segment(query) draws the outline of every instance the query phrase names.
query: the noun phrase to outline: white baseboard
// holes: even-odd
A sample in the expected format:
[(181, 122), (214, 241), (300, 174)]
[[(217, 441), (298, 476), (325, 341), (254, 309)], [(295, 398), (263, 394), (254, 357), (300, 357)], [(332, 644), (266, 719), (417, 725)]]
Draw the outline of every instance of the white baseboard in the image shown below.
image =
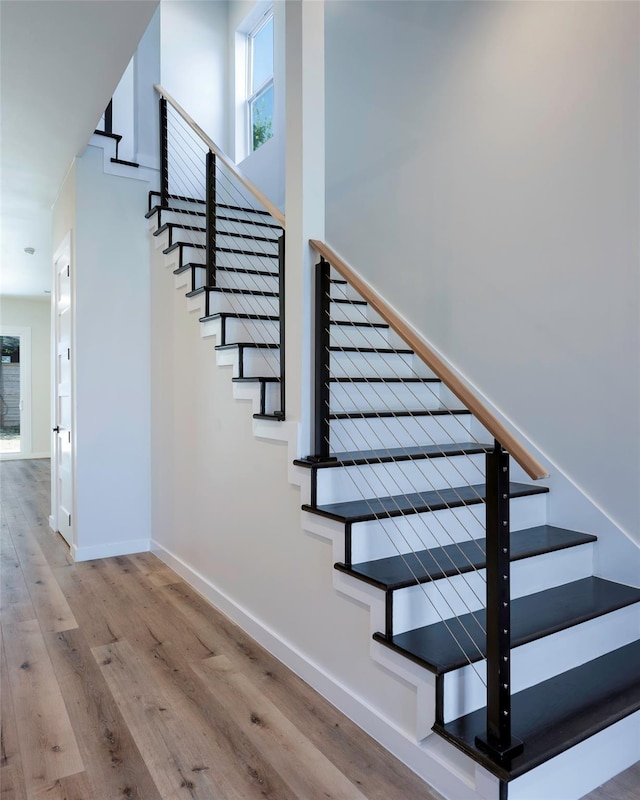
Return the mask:
[(139, 539), (85, 547), (72, 546), (72, 552), (75, 562), (125, 555), (142, 552), (148, 552), (150, 549), (150, 539)]
[(421, 742), (414, 740), (369, 705), (366, 700), (360, 697), (277, 633), (213, 584), (210, 580), (155, 540), (151, 539), (150, 549), (218, 610), (225, 615), (372, 737), (446, 798), (453, 800), (479, 800), (488, 797), (484, 792), (480, 795), (476, 789), (477, 770), (475, 764), (441, 740), (431, 736)]
[(50, 452), (32, 452), (30, 453), (4, 453), (0, 454), (0, 461), (11, 460), (29, 460), (50, 458), (51, 456)]

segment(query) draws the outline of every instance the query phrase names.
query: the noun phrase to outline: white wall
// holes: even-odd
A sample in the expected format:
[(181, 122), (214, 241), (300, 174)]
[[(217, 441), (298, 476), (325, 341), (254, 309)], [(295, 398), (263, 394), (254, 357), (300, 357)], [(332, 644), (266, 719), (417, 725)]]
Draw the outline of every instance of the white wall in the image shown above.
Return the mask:
[(50, 295), (40, 299), (4, 296), (0, 298), (0, 323), (5, 326), (30, 328), (31, 338), (31, 452), (23, 454), (25, 458), (49, 456), (51, 447), (50, 402), (50, 379), (51, 361), (50, 338), (51, 314)]
[(227, 0), (214, 0), (208, 3), (197, 0), (162, 0), (160, 8), (161, 44), (161, 84), (185, 109), (213, 140), (226, 150), (228, 146), (226, 115), (227, 91)]
[(103, 150), (89, 146), (81, 158), (77, 158), (53, 211), (54, 251), (71, 228), (72, 232), (72, 292), (74, 308), (73, 343), (75, 414), (73, 434), (75, 476), (74, 555), (79, 560), (147, 549), (150, 529), (149, 336), (149, 251), (144, 217), (148, 187), (146, 182), (103, 174)]
[(630, 535), (640, 542), (640, 393), (638, 229), (639, 106), (638, 5), (634, 3), (350, 2), (335, 0), (326, 6), (327, 239), (551, 460)]

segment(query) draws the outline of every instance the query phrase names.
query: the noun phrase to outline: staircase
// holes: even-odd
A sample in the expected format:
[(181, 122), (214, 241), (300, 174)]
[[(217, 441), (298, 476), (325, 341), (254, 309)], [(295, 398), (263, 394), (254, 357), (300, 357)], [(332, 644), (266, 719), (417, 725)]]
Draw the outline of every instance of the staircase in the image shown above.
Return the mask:
[[(547, 524), (547, 487), (530, 481), (516, 465), (504, 496), (510, 527), (508, 550), (510, 597), (510, 704), (506, 706), (514, 746), (499, 754), (487, 747), (487, 657), (492, 658), (486, 597), (488, 543), (485, 531), (485, 509), (492, 491), (484, 477), (492, 455), (509, 459), (487, 430), (344, 277), (343, 271), (321, 258), (326, 281), (317, 283), (316, 350), (317, 389), (316, 452), (294, 462), (309, 475), (309, 502), (301, 506), (306, 519), (318, 518), (344, 538), (344, 558), (334, 565), (349, 586), (372, 586), (384, 602), (384, 625), (373, 637), (378, 646), (434, 676), (435, 710), (432, 731), (498, 778), (500, 799), (571, 797), (570, 771), (588, 770), (608, 778), (640, 756), (640, 589), (593, 575), (593, 552), (597, 531), (574, 531)], [(283, 284), (283, 228), (259, 203), (215, 199), (215, 243), (208, 237), (207, 202), (201, 196), (150, 191), (147, 219), (174, 273), (176, 283), (192, 304), (203, 303), (203, 335), (215, 336), (217, 364), (232, 364), (234, 384), (254, 384), (260, 404), (254, 416), (278, 425), (285, 416), (281, 354), (285, 336), (280, 288)]]

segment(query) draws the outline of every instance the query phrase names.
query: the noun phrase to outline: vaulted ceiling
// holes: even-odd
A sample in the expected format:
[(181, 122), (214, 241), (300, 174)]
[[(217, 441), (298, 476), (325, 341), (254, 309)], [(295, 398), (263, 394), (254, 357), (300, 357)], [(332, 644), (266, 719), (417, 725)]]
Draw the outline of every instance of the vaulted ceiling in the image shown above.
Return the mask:
[[(155, 0), (0, 0), (0, 294), (43, 297), (44, 292), (51, 289), (51, 208), (74, 157), (82, 153), (92, 133), (158, 4)], [(35, 247), (35, 255), (24, 254), (24, 247)]]

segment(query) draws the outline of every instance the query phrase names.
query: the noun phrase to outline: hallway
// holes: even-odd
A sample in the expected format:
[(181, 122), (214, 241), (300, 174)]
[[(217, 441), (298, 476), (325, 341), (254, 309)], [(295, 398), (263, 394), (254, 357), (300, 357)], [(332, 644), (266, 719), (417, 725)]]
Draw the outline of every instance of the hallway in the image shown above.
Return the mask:
[(66, 545), (48, 529), (50, 481), (48, 460), (3, 462), (0, 468), (2, 495), (2, 765), (0, 773), (3, 800), (44, 797), (48, 800), (134, 800), (222, 799), (229, 800), (316, 798), (434, 798), (419, 779), (208, 604), (150, 553), (73, 564)]
[[(48, 529), (50, 485), (49, 461), (7, 461), (0, 465), (2, 501), (2, 693), (2, 752), (0, 780), (2, 800), (115, 800), (119, 798), (153, 800), (206, 800), (299, 799), (436, 800), (424, 783), (200, 597), (165, 565), (149, 553), (74, 564), (63, 541)], [(636, 800), (640, 795), (639, 764), (589, 796), (590, 800)]]

